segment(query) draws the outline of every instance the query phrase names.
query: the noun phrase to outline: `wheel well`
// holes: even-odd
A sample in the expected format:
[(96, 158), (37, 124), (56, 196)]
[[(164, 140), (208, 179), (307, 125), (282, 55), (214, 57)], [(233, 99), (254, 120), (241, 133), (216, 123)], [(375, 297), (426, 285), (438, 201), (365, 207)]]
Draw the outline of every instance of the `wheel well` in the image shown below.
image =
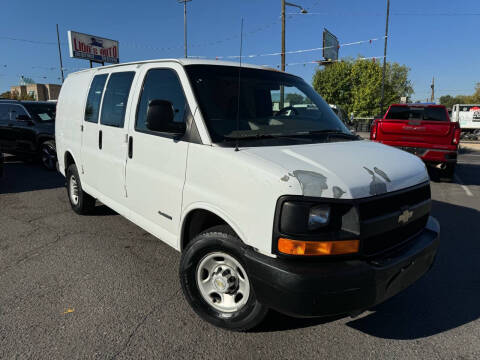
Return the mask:
[(75, 164), (75, 162), (72, 155), (67, 151), (65, 155), (65, 160), (64, 158), (65, 164), (65, 172), (71, 164)]
[[(202, 209), (198, 209), (190, 212), (184, 222), (184, 225), (182, 230), (181, 245), (181, 250), (183, 250), (193, 238), (202, 232), (214, 226), (221, 225), (225, 225), (231, 228), (231, 226), (219, 216), (207, 210)], [(232, 232), (235, 233), (235, 232), (232, 228)]]

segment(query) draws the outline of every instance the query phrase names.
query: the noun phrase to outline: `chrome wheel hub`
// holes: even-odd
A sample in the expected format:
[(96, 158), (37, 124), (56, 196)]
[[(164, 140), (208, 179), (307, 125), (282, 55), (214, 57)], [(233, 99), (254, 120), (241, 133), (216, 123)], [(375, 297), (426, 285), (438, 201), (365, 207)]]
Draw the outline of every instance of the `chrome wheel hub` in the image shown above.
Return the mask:
[(79, 200), (78, 193), (78, 184), (75, 176), (73, 175), (70, 176), (69, 187), (69, 191), (71, 202), (75, 205), (77, 205)]
[(248, 300), (250, 292), (250, 284), (246, 273), (242, 265), (232, 256), (222, 252), (215, 252), (207, 255), (201, 260), (197, 268), (196, 277), (197, 285), (204, 300), (211, 306), (217, 310), (228, 313), (238, 311), (245, 305)]

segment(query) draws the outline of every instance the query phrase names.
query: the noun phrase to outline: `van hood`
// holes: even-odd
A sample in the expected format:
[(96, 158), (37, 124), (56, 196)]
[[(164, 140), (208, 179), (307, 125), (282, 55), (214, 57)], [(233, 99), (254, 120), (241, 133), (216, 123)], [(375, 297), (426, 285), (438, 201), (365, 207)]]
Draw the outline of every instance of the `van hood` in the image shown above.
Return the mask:
[(392, 147), (368, 141), (350, 141), (346, 142), (325, 143), (289, 146), (278, 146), (247, 148), (242, 151), (273, 163), (285, 169), (285, 173), (279, 180), (287, 183), (292, 182), (298, 182), (301, 190), (301, 195), (330, 198), (352, 199), (368, 197), (407, 188), (429, 180), (425, 165), (418, 157)]

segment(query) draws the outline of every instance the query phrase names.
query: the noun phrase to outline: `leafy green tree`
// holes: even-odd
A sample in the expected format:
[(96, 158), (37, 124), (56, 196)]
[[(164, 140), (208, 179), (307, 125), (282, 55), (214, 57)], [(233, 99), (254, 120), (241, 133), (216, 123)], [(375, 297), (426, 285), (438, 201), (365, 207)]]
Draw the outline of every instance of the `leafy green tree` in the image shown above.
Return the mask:
[[(313, 78), (313, 85), (316, 91), (323, 96), (328, 103), (339, 105), (346, 110), (349, 114), (353, 112), (356, 116), (374, 116), (379, 114), (380, 110), (382, 75), (382, 67), (380, 63), (366, 60), (355, 59), (347, 59), (318, 69)], [(387, 63), (385, 83), (385, 98), (384, 102), (385, 106), (400, 101), (400, 98), (404, 96), (408, 97), (413, 93), (413, 89), (408, 78), (409, 68), (404, 65), (396, 63)]]
[(303, 104), (305, 100), (305, 99), (302, 95), (294, 93), (288, 93), (285, 98), (286, 102), (287, 102), (291, 105), (299, 104)]
[(476, 85), (474, 94), (471, 97), (471, 102), (474, 103), (479, 104), (480, 102), (480, 83), (479, 81)]
[(34, 96), (29, 94), (19, 95), (18, 92), (12, 91), (14, 92), (7, 91), (1, 94), (0, 93), (0, 98), (18, 100), (36, 100)]
[(340, 105), (349, 113), (351, 112), (353, 107), (352, 96), (352, 73), (353, 61), (347, 60), (329, 65), (322, 69), (317, 70), (313, 79), (313, 86), (318, 93), (321, 94), (328, 103)]
[(456, 97), (452, 97), (451, 95), (444, 95), (446, 96), (442, 96), (439, 98), (440, 104), (444, 105), (448, 108), (452, 108), (453, 105), (457, 103), (456, 101)]
[(10, 91), (6, 91), (2, 93), (1, 92), (0, 97), (2, 99), (10, 99), (11, 95)]
[(480, 83), (477, 83), (476, 85), (474, 94), (470, 95), (461, 95), (453, 96), (449, 95), (441, 96), (439, 100), (440, 104), (444, 105), (448, 108), (452, 108), (454, 104), (479, 104), (480, 102)]

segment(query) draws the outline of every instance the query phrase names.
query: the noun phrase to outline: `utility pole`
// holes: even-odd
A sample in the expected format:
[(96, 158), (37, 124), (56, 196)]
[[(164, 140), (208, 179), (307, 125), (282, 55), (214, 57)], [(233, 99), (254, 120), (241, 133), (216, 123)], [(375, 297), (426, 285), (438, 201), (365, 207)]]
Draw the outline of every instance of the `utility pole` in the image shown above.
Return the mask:
[(63, 63), (62, 60), (61, 48), (60, 46), (59, 33), (58, 24), (56, 24), (57, 37), (58, 49), (59, 55), (60, 67), (61, 75), (62, 85), (64, 81)]
[(383, 64), (382, 82), (381, 91), (381, 104), (380, 102), (381, 114), (385, 113), (384, 112), (384, 100), (385, 86), (386, 66), (387, 52), (388, 34), (389, 20), (389, 16), (390, 0), (387, 0), (386, 24), (385, 31), (384, 53)]
[(178, 3), (183, 3), (184, 5), (184, 57), (186, 58), (188, 57), (187, 52), (187, 2), (189, 2), (192, 0), (178, 0)]
[(282, 25), (281, 23), (282, 28), (281, 33), (281, 70), (285, 72), (285, 0), (281, 0), (281, 19)]
[(434, 77), (432, 77), (431, 92), (431, 102), (434, 102), (435, 100), (435, 96), (434, 92), (435, 86), (434, 81)]
[[(282, 26), (281, 33), (281, 71), (285, 71), (285, 0), (281, 0), (281, 28)], [(282, 109), (284, 106), (284, 86), (280, 86), (280, 90), (279, 109)]]
[[(281, 45), (281, 71), (285, 71), (285, 54), (286, 50), (285, 41), (285, 9), (286, 5), (293, 7), (299, 8), (300, 9), (302, 14), (306, 14), (308, 12), (302, 6), (287, 2), (285, 0), (281, 0), (281, 21), (282, 25), (281, 40), (282, 44)], [(280, 88), (280, 109), (282, 109), (284, 104), (284, 88), (282, 85)]]

